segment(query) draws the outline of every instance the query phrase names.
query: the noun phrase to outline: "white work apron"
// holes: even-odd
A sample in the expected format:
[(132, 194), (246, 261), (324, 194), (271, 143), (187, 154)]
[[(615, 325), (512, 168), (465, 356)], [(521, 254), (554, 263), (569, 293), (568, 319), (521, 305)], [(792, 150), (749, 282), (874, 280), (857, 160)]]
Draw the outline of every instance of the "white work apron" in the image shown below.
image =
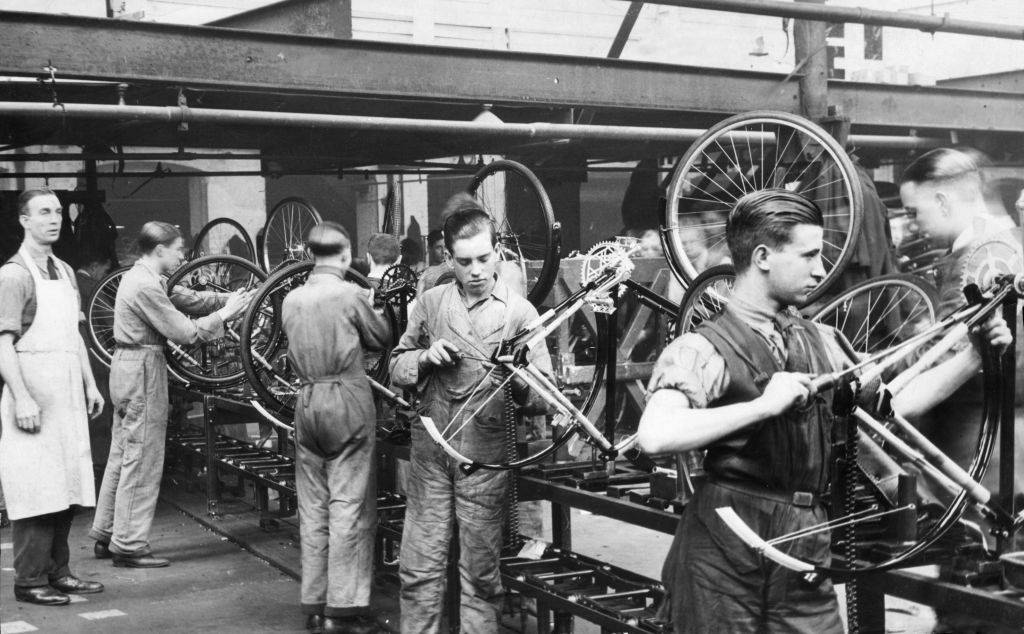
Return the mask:
[(0, 399), (0, 474), (9, 516), (14, 520), (62, 511), (72, 505), (95, 506), (95, 489), (89, 440), (88, 419), (79, 354), (81, 342), (77, 326), (79, 310), (77, 293), (68, 279), (64, 266), (54, 261), (60, 277), (56, 280), (44, 279), (30, 255), (23, 246), (19, 252), (34, 280), (37, 311), (31, 325), (15, 344), (21, 374), (28, 391), (40, 409), (40, 429), (32, 434), (17, 428), (13, 395), (6, 384)]

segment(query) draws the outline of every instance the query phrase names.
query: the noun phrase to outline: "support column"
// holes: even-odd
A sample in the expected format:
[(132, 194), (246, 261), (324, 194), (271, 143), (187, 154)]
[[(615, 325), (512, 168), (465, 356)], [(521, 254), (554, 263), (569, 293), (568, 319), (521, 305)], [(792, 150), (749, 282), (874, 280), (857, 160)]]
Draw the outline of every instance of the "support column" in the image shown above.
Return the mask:
[[(815, 122), (827, 116), (828, 101), (827, 88), (828, 71), (826, 33), (827, 26), (824, 22), (801, 20), (794, 20), (794, 46), (796, 63), (799, 67), (798, 71), (801, 75), (799, 94), (802, 114)], [(824, 4), (826, 0), (796, 0), (813, 4)]]

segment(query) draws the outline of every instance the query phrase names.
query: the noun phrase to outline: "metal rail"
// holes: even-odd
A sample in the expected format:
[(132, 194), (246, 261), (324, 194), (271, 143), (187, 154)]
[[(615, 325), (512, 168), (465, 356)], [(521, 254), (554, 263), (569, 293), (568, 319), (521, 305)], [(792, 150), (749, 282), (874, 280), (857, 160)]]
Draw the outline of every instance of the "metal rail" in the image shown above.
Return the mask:
[[(544, 123), (495, 123), (447, 120), (243, 110), (196, 108), (185, 106), (140, 106), (68, 103), (62, 104), (0, 101), (0, 116), (28, 117), (48, 120), (85, 119), (163, 123), (174, 126), (192, 123), (323, 128), (380, 132), (404, 132), (418, 134), (478, 135), (482, 137), (533, 140), (584, 139), (610, 141), (646, 141), (691, 143), (705, 133), (703, 129)], [(921, 149), (939, 147), (945, 142), (938, 138), (882, 135), (849, 135), (850, 142), (861, 147), (890, 147), (902, 149)]]
[(900, 12), (869, 9), (861, 7), (848, 7), (775, 0), (650, 0), (649, 4), (657, 4), (677, 7), (770, 16), (787, 17), (815, 21), (857, 23), (920, 30), (930, 33), (945, 32), (1005, 39), (1024, 40), (1024, 25), (999, 24), (951, 18), (946, 15), (919, 15)]

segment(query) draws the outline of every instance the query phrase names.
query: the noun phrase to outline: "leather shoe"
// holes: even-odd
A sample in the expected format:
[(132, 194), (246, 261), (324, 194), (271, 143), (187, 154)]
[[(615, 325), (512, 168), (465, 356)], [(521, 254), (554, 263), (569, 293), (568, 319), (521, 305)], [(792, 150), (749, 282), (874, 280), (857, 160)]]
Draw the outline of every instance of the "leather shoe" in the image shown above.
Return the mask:
[(361, 616), (353, 618), (325, 617), (324, 621), (323, 634), (377, 634), (381, 631), (374, 622)]
[(324, 616), (319, 614), (312, 614), (308, 616), (306, 623), (306, 629), (310, 631), (313, 634), (323, 634)]
[(48, 585), (47, 586), (29, 587), (15, 587), (14, 592), (16, 600), (20, 602), (24, 602), (47, 606), (58, 606), (70, 604), (70, 597)]
[(111, 552), (114, 567), (143, 568), (153, 568), (166, 567), (170, 565), (170, 561), (168, 559), (157, 557), (151, 555), (129, 556), (121, 555)]
[(72, 575), (68, 575), (51, 581), (50, 585), (58, 591), (71, 594), (89, 594), (100, 593), (105, 589), (102, 583), (82, 580)]
[(112, 554), (109, 548), (109, 542), (96, 541), (94, 547), (94, 554), (95, 558), (100, 559), (107, 559), (111, 558)]

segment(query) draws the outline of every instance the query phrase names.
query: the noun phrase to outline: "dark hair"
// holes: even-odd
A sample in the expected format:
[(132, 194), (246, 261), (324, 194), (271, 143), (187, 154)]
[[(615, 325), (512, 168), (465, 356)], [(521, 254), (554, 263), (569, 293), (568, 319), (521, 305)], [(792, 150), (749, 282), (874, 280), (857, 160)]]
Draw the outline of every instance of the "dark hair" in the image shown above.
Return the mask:
[(437, 229), (430, 231), (427, 235), (427, 245), (431, 246), (438, 241), (443, 240), (444, 235), (442, 229)]
[(948, 181), (953, 180), (966, 176), (970, 176), (980, 179), (981, 175), (978, 161), (968, 153), (959, 150), (948, 148), (938, 148), (925, 153), (912, 162), (904, 171), (900, 180), (901, 184), (910, 182), (917, 185), (927, 182)]
[(406, 237), (400, 243), (400, 250), (403, 264), (409, 266), (413, 266), (423, 261), (424, 251), (420, 241), (416, 239)]
[(395, 236), (385, 233), (375, 233), (370, 238), (367, 244), (367, 250), (376, 265), (392, 265), (397, 261), (400, 254), (399, 242)]
[(312, 254), (317, 257), (327, 257), (339, 255), (346, 251), (351, 249), (351, 241), (347, 230), (337, 222), (325, 221), (312, 228), (308, 234), (306, 244)]
[(160, 221), (149, 221), (143, 225), (137, 239), (137, 243), (139, 250), (142, 254), (150, 254), (158, 245), (168, 246), (178, 239), (182, 237), (181, 232), (174, 225)]
[(20, 215), (28, 215), (28, 204), (32, 199), (43, 196), (56, 196), (56, 193), (49, 188), (41, 187), (42, 188), (37, 188), (25, 190), (18, 196), (17, 203), (18, 210)]
[(759, 245), (763, 244), (774, 248), (790, 242), (792, 228), (797, 224), (824, 225), (822, 212), (814, 202), (799, 194), (781, 189), (766, 189), (747, 194), (738, 199), (729, 214), (726, 226), (726, 238), (736, 272), (742, 272), (750, 266), (753, 250)]
[(455, 195), (447, 202), (442, 212), (444, 241), (446, 249), (451, 252), (453, 243), (457, 240), (473, 237), (486, 230), (490, 232), (492, 246), (497, 246), (497, 230), (493, 220), (480, 203), (470, 194), (464, 192)]

